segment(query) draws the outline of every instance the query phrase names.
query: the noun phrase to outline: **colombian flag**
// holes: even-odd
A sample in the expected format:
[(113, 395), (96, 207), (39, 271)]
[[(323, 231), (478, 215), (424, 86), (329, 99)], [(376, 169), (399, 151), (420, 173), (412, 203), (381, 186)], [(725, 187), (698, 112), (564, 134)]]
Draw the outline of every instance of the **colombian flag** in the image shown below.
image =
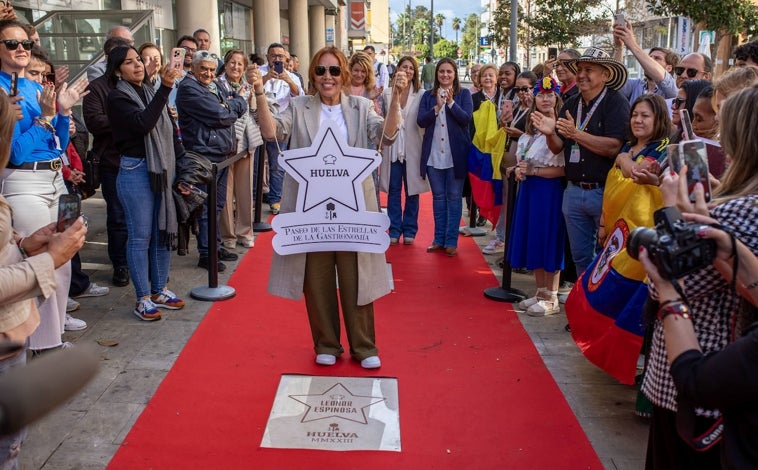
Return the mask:
[(633, 385), (635, 377), (637, 360), (643, 343), (644, 325), (641, 316), (647, 296), (646, 274), (641, 264), (630, 257), (626, 250), (626, 242), (631, 231), (637, 226), (653, 226), (653, 212), (663, 206), (662, 196), (657, 186), (637, 184), (629, 178), (625, 178), (619, 169), (615, 167), (609, 172), (604, 192), (603, 211), (607, 235), (603, 249), (582, 275), (570, 294), (565, 307), (573, 338), (586, 358), (622, 383)]
[(500, 172), (500, 165), (503, 155), (507, 136), (503, 128), (498, 128), (497, 111), (494, 104), (489, 101), (484, 101), (473, 115), (475, 131), (468, 158), (469, 177), (471, 185), (473, 198), (479, 208), (480, 214), (489, 220), (495, 226), (498, 220), (502, 203), (502, 176)]

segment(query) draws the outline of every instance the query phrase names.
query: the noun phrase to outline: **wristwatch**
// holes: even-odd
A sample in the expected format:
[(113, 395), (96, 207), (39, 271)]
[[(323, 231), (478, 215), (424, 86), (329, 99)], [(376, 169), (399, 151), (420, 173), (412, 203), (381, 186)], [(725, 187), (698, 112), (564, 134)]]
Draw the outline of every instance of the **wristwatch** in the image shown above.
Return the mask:
[(658, 312), (658, 316), (659, 320), (663, 321), (666, 317), (673, 314), (674, 315), (679, 316), (685, 319), (691, 319), (690, 311), (688, 306), (681, 302), (672, 302), (663, 304)]

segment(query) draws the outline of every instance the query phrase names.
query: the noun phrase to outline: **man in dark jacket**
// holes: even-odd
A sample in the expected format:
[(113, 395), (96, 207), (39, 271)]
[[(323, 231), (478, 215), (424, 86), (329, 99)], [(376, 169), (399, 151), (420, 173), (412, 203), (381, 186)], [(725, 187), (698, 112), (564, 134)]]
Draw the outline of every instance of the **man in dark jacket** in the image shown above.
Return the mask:
[[(234, 132), (234, 122), (248, 110), (246, 100), (235, 93), (229, 95), (217, 89), (215, 81), (217, 56), (207, 51), (198, 51), (193, 56), (191, 73), (186, 76), (179, 85), (176, 100), (179, 122), (185, 148), (204, 156), (214, 163), (219, 163), (236, 153), (236, 138)], [(207, 200), (199, 221), (198, 245), (199, 259), (198, 266), (209, 269), (208, 205)], [(217, 171), (217, 205), (215, 213), (217, 220), (225, 205), (228, 167)], [(220, 237), (217, 232), (216, 237), (220, 261), (233, 261), (237, 259), (237, 255), (220, 247)], [(223, 271), (226, 266), (219, 262), (218, 270)], [(207, 192), (207, 188), (201, 188)]]
[[(108, 241), (108, 254), (114, 269), (112, 281), (115, 286), (127, 286), (130, 280), (126, 256), (127, 232), (124, 210), (117, 195), (116, 183), (120, 162), (120, 155), (113, 142), (111, 127), (106, 112), (107, 96), (113, 89), (105, 76), (101, 76), (89, 82), (88, 93), (83, 100), (83, 116), (88, 130), (93, 136), (92, 152), (99, 162), (100, 180), (103, 197), (106, 203), (106, 225)], [(114, 37), (107, 40), (103, 47), (106, 55), (117, 47), (130, 45), (129, 40), (119, 37)]]

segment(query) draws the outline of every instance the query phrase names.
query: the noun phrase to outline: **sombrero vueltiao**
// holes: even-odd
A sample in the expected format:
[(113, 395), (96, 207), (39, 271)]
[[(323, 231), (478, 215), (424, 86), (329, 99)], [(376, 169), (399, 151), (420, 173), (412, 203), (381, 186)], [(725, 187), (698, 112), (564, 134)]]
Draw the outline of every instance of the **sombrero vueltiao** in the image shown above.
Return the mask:
[(604, 51), (594, 47), (590, 47), (577, 59), (568, 60), (564, 62), (571, 72), (577, 74), (576, 63), (583, 62), (594, 63), (604, 67), (610, 72), (610, 77), (606, 85), (613, 90), (618, 90), (623, 87), (627, 80), (627, 71), (624, 65), (618, 61), (614, 59)]

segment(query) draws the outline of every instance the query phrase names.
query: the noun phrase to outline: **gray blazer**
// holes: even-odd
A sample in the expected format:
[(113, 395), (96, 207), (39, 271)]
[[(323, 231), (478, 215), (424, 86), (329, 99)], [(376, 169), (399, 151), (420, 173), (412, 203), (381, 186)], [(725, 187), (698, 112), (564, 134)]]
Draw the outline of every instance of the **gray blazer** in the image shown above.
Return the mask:
[[(289, 137), (289, 149), (295, 149), (310, 146), (319, 129), (321, 113), (321, 98), (317, 95), (296, 97), (291, 100), (290, 104), (277, 118), (277, 140), (284, 141)], [(384, 119), (374, 111), (373, 102), (365, 98), (356, 96), (348, 96), (343, 93), (341, 99), (341, 106), (348, 131), (348, 144), (353, 147), (368, 148), (369, 141), (378, 146), (382, 138)], [(296, 300), (302, 299), (306, 254), (280, 255), (274, 252), (268, 283), (268, 292), (273, 295)], [(384, 254), (364, 253), (358, 252), (358, 305), (366, 305), (390, 292), (390, 281)], [(296, 203), (298, 184), (289, 174), (284, 175), (280, 213), (294, 212)], [(366, 209), (370, 211), (379, 211), (376, 201), (376, 193), (372, 178), (368, 177), (362, 184)], [(382, 145), (391, 145), (395, 137), (384, 136)]]
[[(420, 99), (425, 90), (421, 88), (416, 92), (410, 91), (405, 108), (401, 112), (403, 118), (401, 126), (405, 131), (405, 153), (407, 184), (408, 195), (416, 195), (430, 191), (429, 182), (421, 176), (420, 168), (421, 162), (421, 147), (425, 129), (417, 125), (417, 118)], [(382, 150), (382, 161), (379, 174), (379, 184), (381, 191), (389, 193), (390, 167), (391, 163), (390, 146), (384, 146)], [(393, 88), (383, 90), (384, 103), (390, 104)]]

